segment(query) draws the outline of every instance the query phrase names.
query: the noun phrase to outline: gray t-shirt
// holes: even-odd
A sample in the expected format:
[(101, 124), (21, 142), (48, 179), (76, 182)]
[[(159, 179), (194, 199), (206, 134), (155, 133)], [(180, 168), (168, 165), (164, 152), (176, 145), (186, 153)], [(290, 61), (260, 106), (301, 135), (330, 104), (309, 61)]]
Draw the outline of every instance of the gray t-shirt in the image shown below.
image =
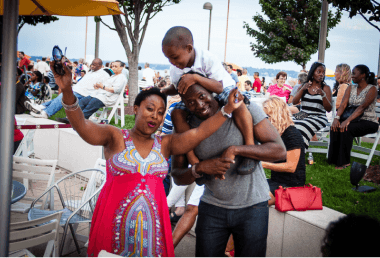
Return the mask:
[[(231, 164), (230, 168), (225, 175), (225, 180), (221, 180), (213, 178), (205, 181), (205, 190), (201, 200), (209, 204), (228, 209), (238, 209), (247, 207), (269, 200), (269, 188), (264, 171), (260, 163), (256, 168), (254, 172), (248, 175), (238, 175), (236, 171), (237, 166), (242, 162), (241, 157), (237, 156), (234, 164)], [(194, 150), (197, 157), (201, 160), (205, 160), (219, 157), (229, 146), (238, 146), (244, 144), (242, 135), (238, 128), (235, 124), (233, 119), (227, 119), (227, 121), (212, 135), (200, 143)], [(260, 107), (254, 103), (250, 103), (248, 108), (253, 118), (253, 125), (257, 124), (267, 117)], [(189, 122), (192, 128), (197, 127), (203, 121), (193, 115)]]
[(293, 96), (294, 97), (298, 91), (298, 89), (301, 85), (302, 84), (298, 84), (294, 86), (290, 94), (290, 96)]

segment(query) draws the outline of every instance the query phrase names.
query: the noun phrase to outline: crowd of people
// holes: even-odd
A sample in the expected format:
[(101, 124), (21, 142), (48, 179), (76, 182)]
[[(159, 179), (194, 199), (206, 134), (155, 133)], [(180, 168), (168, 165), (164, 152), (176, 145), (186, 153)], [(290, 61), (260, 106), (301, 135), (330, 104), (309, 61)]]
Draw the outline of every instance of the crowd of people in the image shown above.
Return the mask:
[[(308, 71), (301, 71), (294, 86), (286, 85), (287, 73), (282, 71), (277, 74), (273, 85), (268, 85), (257, 71), (251, 78), (245, 69), (234, 71), (233, 66), (222, 63), (209, 51), (194, 47), (193, 35), (187, 28), (178, 26), (168, 30), (162, 41), (162, 51), (172, 65), (170, 72), (161, 75), (150, 68), (149, 63), (145, 63), (144, 70), (139, 69), (139, 77), (148, 87), (137, 95), (134, 103), (135, 125), (131, 130), (124, 130), (108, 125), (102, 126), (87, 120), (100, 107), (113, 105), (120, 93), (127, 89), (129, 74), (123, 62), (118, 60), (104, 66), (102, 60), (96, 57), (89, 66), (84, 60), (62, 63), (67, 74), (61, 75), (50, 69), (56, 61), (51, 62), (50, 67), (45, 66), (47, 59), (37, 62), (36, 70), (31, 69), (30, 78), (24, 78), (24, 83), (20, 82), (20, 77), (26, 75), (22, 67), (30, 67), (21, 51), (17, 82), (25, 90), (16, 102), (22, 107), (35, 117), (48, 118), (64, 107), (67, 117), (63, 121), (70, 124), (88, 144), (104, 146), (104, 154), (107, 161), (107, 181), (99, 197), (93, 217), (89, 239), (88, 256), (97, 256), (102, 249), (119, 255), (164, 256), (174, 256), (174, 249), (194, 224), (197, 217), (196, 238), (196, 256), (265, 256), (267, 245), (269, 206), (275, 204), (275, 190), (281, 187), (304, 186), (306, 178), (305, 153), (317, 132), (328, 126), (327, 112), (337, 112), (331, 124), (328, 162), (336, 165), (336, 169), (345, 169), (349, 164), (353, 137), (361, 136), (378, 131), (379, 126), (375, 111), (378, 93), (378, 86), (374, 74), (364, 65), (357, 65), (352, 69), (346, 64), (337, 65), (335, 75), (338, 84), (332, 89), (324, 82), (326, 69), (324, 63), (314, 62)], [(339, 254), (332, 233), (338, 230), (339, 221), (330, 227), (321, 251), (325, 255)], [(41, 90), (42, 83), (60, 91), (57, 98), (39, 105), (34, 90)], [(186, 205), (184, 194), (186, 187), (194, 182), (196, 186)], [(267, 96), (261, 107), (250, 100), (256, 94)], [(271, 170), (271, 179), (266, 179), (264, 168)], [(336, 107), (332, 105), (332, 96), (337, 96)], [(170, 222), (178, 222), (173, 233)], [(167, 212), (175, 205), (173, 212)]]

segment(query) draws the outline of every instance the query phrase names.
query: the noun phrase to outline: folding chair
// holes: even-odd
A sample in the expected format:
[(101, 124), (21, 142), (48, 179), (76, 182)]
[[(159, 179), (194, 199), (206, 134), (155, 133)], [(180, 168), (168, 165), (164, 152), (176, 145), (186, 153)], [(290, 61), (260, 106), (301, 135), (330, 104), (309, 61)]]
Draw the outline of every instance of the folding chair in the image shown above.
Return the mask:
[[(354, 139), (358, 145), (356, 146), (354, 145), (351, 152), (351, 156), (354, 157), (367, 160), (366, 164), (367, 168), (369, 166), (373, 156), (374, 155), (380, 156), (380, 151), (377, 151), (376, 148), (379, 141), (380, 135), (380, 129), (378, 129), (377, 133), (366, 135), (362, 137), (372, 138), (376, 139), (375, 140), (371, 149), (367, 148), (361, 146), (361, 137), (358, 137), (354, 138)], [(376, 105), (376, 109), (375, 109), (377, 118), (380, 118), (380, 105)], [(355, 152), (352, 150), (361, 151), (366, 153), (368, 154), (363, 154)]]
[[(98, 111), (93, 114), (90, 119), (97, 115), (98, 113), (99, 117), (96, 119), (100, 122), (105, 119), (107, 119), (109, 124), (110, 120), (111, 122), (112, 117), (115, 117), (115, 124), (118, 124), (118, 119), (122, 120), (121, 121), (121, 127), (124, 127), (125, 123), (124, 104), (124, 94), (126, 85), (125, 85), (120, 93), (118, 98), (116, 102), (113, 106), (108, 106), (104, 107), (102, 111)], [(110, 115), (109, 114), (107, 118), (108, 109), (109, 110), (112, 109)], [(120, 115), (118, 114), (117, 110), (120, 110)]]
[(14, 223), (10, 224), (9, 255), (11, 257), (35, 257), (27, 248), (39, 245), (47, 242), (47, 245), (44, 253), (44, 257), (57, 257), (59, 248), (59, 223), (63, 212), (59, 212), (36, 220)]
[[(55, 169), (57, 165), (58, 160), (42, 160), (20, 157), (13, 156), (13, 178), (18, 178), (31, 180), (42, 181), (46, 181), (46, 188), (50, 187), (54, 184), (55, 176)], [(45, 209), (47, 208), (54, 209), (54, 193), (52, 190), (46, 197), (41, 199), (42, 204), (37, 206), (38, 208)], [(30, 208), (30, 204), (24, 203), (20, 201), (16, 203), (11, 205), (11, 211), (24, 213), (28, 212)], [(34, 198), (24, 197), (23, 200), (29, 200), (33, 202)], [(25, 186), (28, 188), (29, 185)]]

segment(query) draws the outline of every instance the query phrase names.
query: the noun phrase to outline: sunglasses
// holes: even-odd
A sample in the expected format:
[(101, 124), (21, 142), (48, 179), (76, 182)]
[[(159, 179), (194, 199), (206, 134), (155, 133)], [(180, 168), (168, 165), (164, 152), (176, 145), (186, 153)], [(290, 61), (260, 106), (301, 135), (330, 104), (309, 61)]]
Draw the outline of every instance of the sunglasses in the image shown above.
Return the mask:
[(67, 55), (66, 54), (67, 46), (65, 49), (65, 54), (63, 55), (62, 51), (57, 45), (53, 47), (52, 54), (53, 58), (55, 62), (54, 67), (55, 72), (60, 75), (64, 75), (65, 73), (63, 67), (61, 63), (62, 58)]

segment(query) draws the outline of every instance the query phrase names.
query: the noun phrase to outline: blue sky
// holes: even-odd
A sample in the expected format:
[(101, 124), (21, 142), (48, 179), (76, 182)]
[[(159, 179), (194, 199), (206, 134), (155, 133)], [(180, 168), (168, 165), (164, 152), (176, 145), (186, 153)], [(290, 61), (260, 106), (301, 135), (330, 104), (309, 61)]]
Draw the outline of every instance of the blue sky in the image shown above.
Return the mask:
[[(196, 47), (207, 49), (209, 19), (210, 11), (203, 9), (204, 0), (183, 0), (178, 4), (166, 7), (163, 11), (150, 20), (140, 53), (139, 62), (144, 62), (164, 64), (169, 64), (161, 50), (161, 41), (167, 30), (173, 26), (186, 26), (192, 31)], [(334, 71), (336, 64), (347, 63), (352, 67), (358, 64), (366, 64), (375, 74), (378, 68), (380, 33), (366, 22), (359, 16), (349, 19), (348, 13), (344, 12), (340, 24), (329, 32), (330, 48), (326, 50), (325, 61), (326, 66)], [(58, 45), (63, 49), (67, 47), (67, 57), (72, 58), (84, 57), (85, 45), (86, 17), (65, 17), (61, 16), (59, 21), (46, 25), (31, 26), (26, 25), (21, 29), (18, 40), (18, 49), (29, 55), (51, 56), (51, 50), (54, 45)], [(285, 62), (273, 64), (267, 64), (255, 57), (250, 49), (250, 44), (254, 39), (247, 35), (243, 25), (244, 21), (249, 23), (252, 28), (256, 27), (251, 17), (262, 10), (257, 1), (237, 0), (230, 0), (228, 35), (226, 61), (235, 63), (241, 66), (293, 70), (299, 71), (301, 67), (292, 62)], [(209, 0), (213, 6), (212, 14), (210, 51), (217, 55), (222, 62), (224, 58), (228, 0)], [(116, 32), (101, 24), (100, 35), (100, 58), (106, 60), (127, 59), (124, 49)], [(93, 17), (89, 17), (89, 22), (87, 38), (87, 59), (93, 58), (95, 45), (95, 23)], [(112, 16), (106, 16), (102, 19), (113, 27)], [(316, 53), (307, 65), (307, 69), (318, 58)]]

